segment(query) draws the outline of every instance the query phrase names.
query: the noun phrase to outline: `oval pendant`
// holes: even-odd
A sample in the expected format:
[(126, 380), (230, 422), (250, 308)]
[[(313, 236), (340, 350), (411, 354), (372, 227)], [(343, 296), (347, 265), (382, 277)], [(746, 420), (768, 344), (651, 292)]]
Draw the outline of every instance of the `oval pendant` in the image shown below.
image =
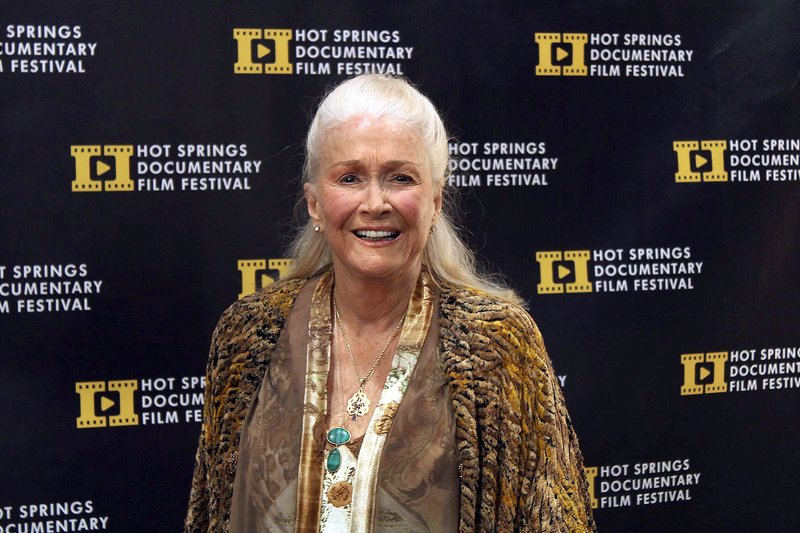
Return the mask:
[(341, 464), (341, 451), (337, 448), (333, 448), (328, 454), (326, 461), (326, 467), (329, 472), (334, 473), (340, 468)]
[(351, 435), (349, 431), (342, 427), (334, 427), (327, 432), (326, 436), (326, 440), (330, 443), (336, 446), (340, 445), (345, 444), (350, 441)]

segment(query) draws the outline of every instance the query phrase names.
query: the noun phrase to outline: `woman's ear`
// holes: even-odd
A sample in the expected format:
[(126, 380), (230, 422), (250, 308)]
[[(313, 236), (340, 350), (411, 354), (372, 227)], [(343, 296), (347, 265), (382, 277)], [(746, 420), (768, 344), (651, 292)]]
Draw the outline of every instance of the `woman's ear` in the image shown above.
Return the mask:
[(304, 183), (304, 195), (306, 200), (308, 213), (314, 224), (320, 224), (318, 205), (315, 188), (311, 183)]
[[(434, 211), (437, 216), (441, 213), (442, 207), (442, 203), (443, 187), (439, 187), (435, 197), (434, 198)], [(435, 223), (435, 218), (434, 221)]]

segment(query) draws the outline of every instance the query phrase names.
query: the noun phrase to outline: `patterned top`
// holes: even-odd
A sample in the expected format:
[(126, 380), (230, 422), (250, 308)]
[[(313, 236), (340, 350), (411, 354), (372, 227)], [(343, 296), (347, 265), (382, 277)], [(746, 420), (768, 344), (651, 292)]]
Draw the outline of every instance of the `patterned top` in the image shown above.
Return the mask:
[[(379, 436), (385, 436), (382, 426), (378, 422), (387, 414), (397, 410), (417, 362), (417, 354), (407, 351), (397, 351), (376, 408), (373, 413), (370, 424), (361, 447), (361, 452), (368, 456), (371, 454), (370, 446)], [(347, 446), (340, 446), (342, 457), (342, 464), (335, 473), (325, 470), (323, 480), (320, 531), (324, 533), (338, 533), (351, 530), (353, 506), (352, 498), (345, 505), (338, 505), (330, 501), (329, 496), (332, 487), (337, 483), (346, 483), (350, 488), (354, 485), (359, 461), (358, 456)], [(377, 488), (377, 481), (372, 485)], [(362, 463), (362, 469), (366, 466)], [(355, 520), (361, 520), (360, 516)]]
[[(447, 389), (436, 347), (439, 323), (435, 319), (435, 293), (426, 272), (410, 298), (392, 365), (364, 435), (348, 445), (344, 427), (328, 435), (332, 422), (328, 415), (332, 326), (330, 291), (333, 285), (330, 276), (310, 281), (298, 296), (283, 329), (257, 395), (242, 428), (229, 525), (232, 533), (267, 533), (301, 531), (371, 532), (422, 532), (453, 533), (457, 532), (458, 480), (455, 435), (455, 415), (449, 403)], [(323, 467), (332, 459), (331, 470)]]

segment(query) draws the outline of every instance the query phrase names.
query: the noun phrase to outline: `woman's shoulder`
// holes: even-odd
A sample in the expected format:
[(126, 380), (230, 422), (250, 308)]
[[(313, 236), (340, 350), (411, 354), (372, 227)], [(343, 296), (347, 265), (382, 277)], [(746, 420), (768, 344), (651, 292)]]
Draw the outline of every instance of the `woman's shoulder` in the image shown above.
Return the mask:
[[(487, 397), (498, 395), (509, 400), (513, 398), (532, 397), (536, 391), (552, 390), (552, 371), (542, 337), (534, 321), (525, 309), (518, 305), (473, 288), (460, 286), (442, 286), (439, 320), (440, 328), (440, 348), (447, 374), (455, 378), (454, 382), (467, 389), (480, 389), (480, 395)], [(515, 406), (511, 411), (531, 413), (530, 407)], [(503, 383), (498, 389), (488, 383)], [(527, 391), (520, 397), (519, 391)]]
[(261, 328), (268, 324), (278, 322), (281, 326), (288, 315), (299, 292), (307, 280), (303, 279), (293, 279), (288, 281), (276, 283), (261, 289), (234, 302), (222, 313), (215, 330), (215, 335), (222, 335), (237, 332), (241, 335), (246, 329)]
[(251, 368), (260, 365), (259, 361), (268, 355), (276, 344), (294, 302), (305, 280), (291, 280), (286, 282), (274, 284), (242, 298), (230, 305), (222, 314), (213, 332), (207, 367), (207, 379), (212, 383), (224, 376), (229, 376), (233, 369)]
[(492, 328), (501, 327), (525, 333), (539, 333), (536, 324), (528, 311), (521, 306), (485, 292), (480, 289), (452, 284), (442, 283), (441, 288), (441, 295), (440, 300), (441, 314), (448, 319), (471, 323), (475, 326), (484, 326)]
[(517, 365), (538, 367), (547, 360), (546, 351), (541, 333), (529, 313), (521, 306), (494, 296), (475, 288), (442, 284), (440, 303), (440, 335), (444, 341), (444, 345), (453, 356), (460, 354), (460, 358), (472, 360), (482, 360), (480, 366), (484, 368), (495, 367), (488, 362), (502, 362), (501, 367), (512, 368)]

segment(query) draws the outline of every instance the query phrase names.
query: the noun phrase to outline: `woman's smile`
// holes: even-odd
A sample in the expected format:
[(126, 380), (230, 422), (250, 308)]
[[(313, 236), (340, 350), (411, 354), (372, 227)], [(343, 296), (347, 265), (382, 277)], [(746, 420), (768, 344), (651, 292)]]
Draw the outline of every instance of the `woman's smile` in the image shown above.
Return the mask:
[(389, 242), (393, 241), (399, 237), (400, 233), (399, 231), (383, 230), (357, 230), (353, 233), (360, 239), (370, 242)]

